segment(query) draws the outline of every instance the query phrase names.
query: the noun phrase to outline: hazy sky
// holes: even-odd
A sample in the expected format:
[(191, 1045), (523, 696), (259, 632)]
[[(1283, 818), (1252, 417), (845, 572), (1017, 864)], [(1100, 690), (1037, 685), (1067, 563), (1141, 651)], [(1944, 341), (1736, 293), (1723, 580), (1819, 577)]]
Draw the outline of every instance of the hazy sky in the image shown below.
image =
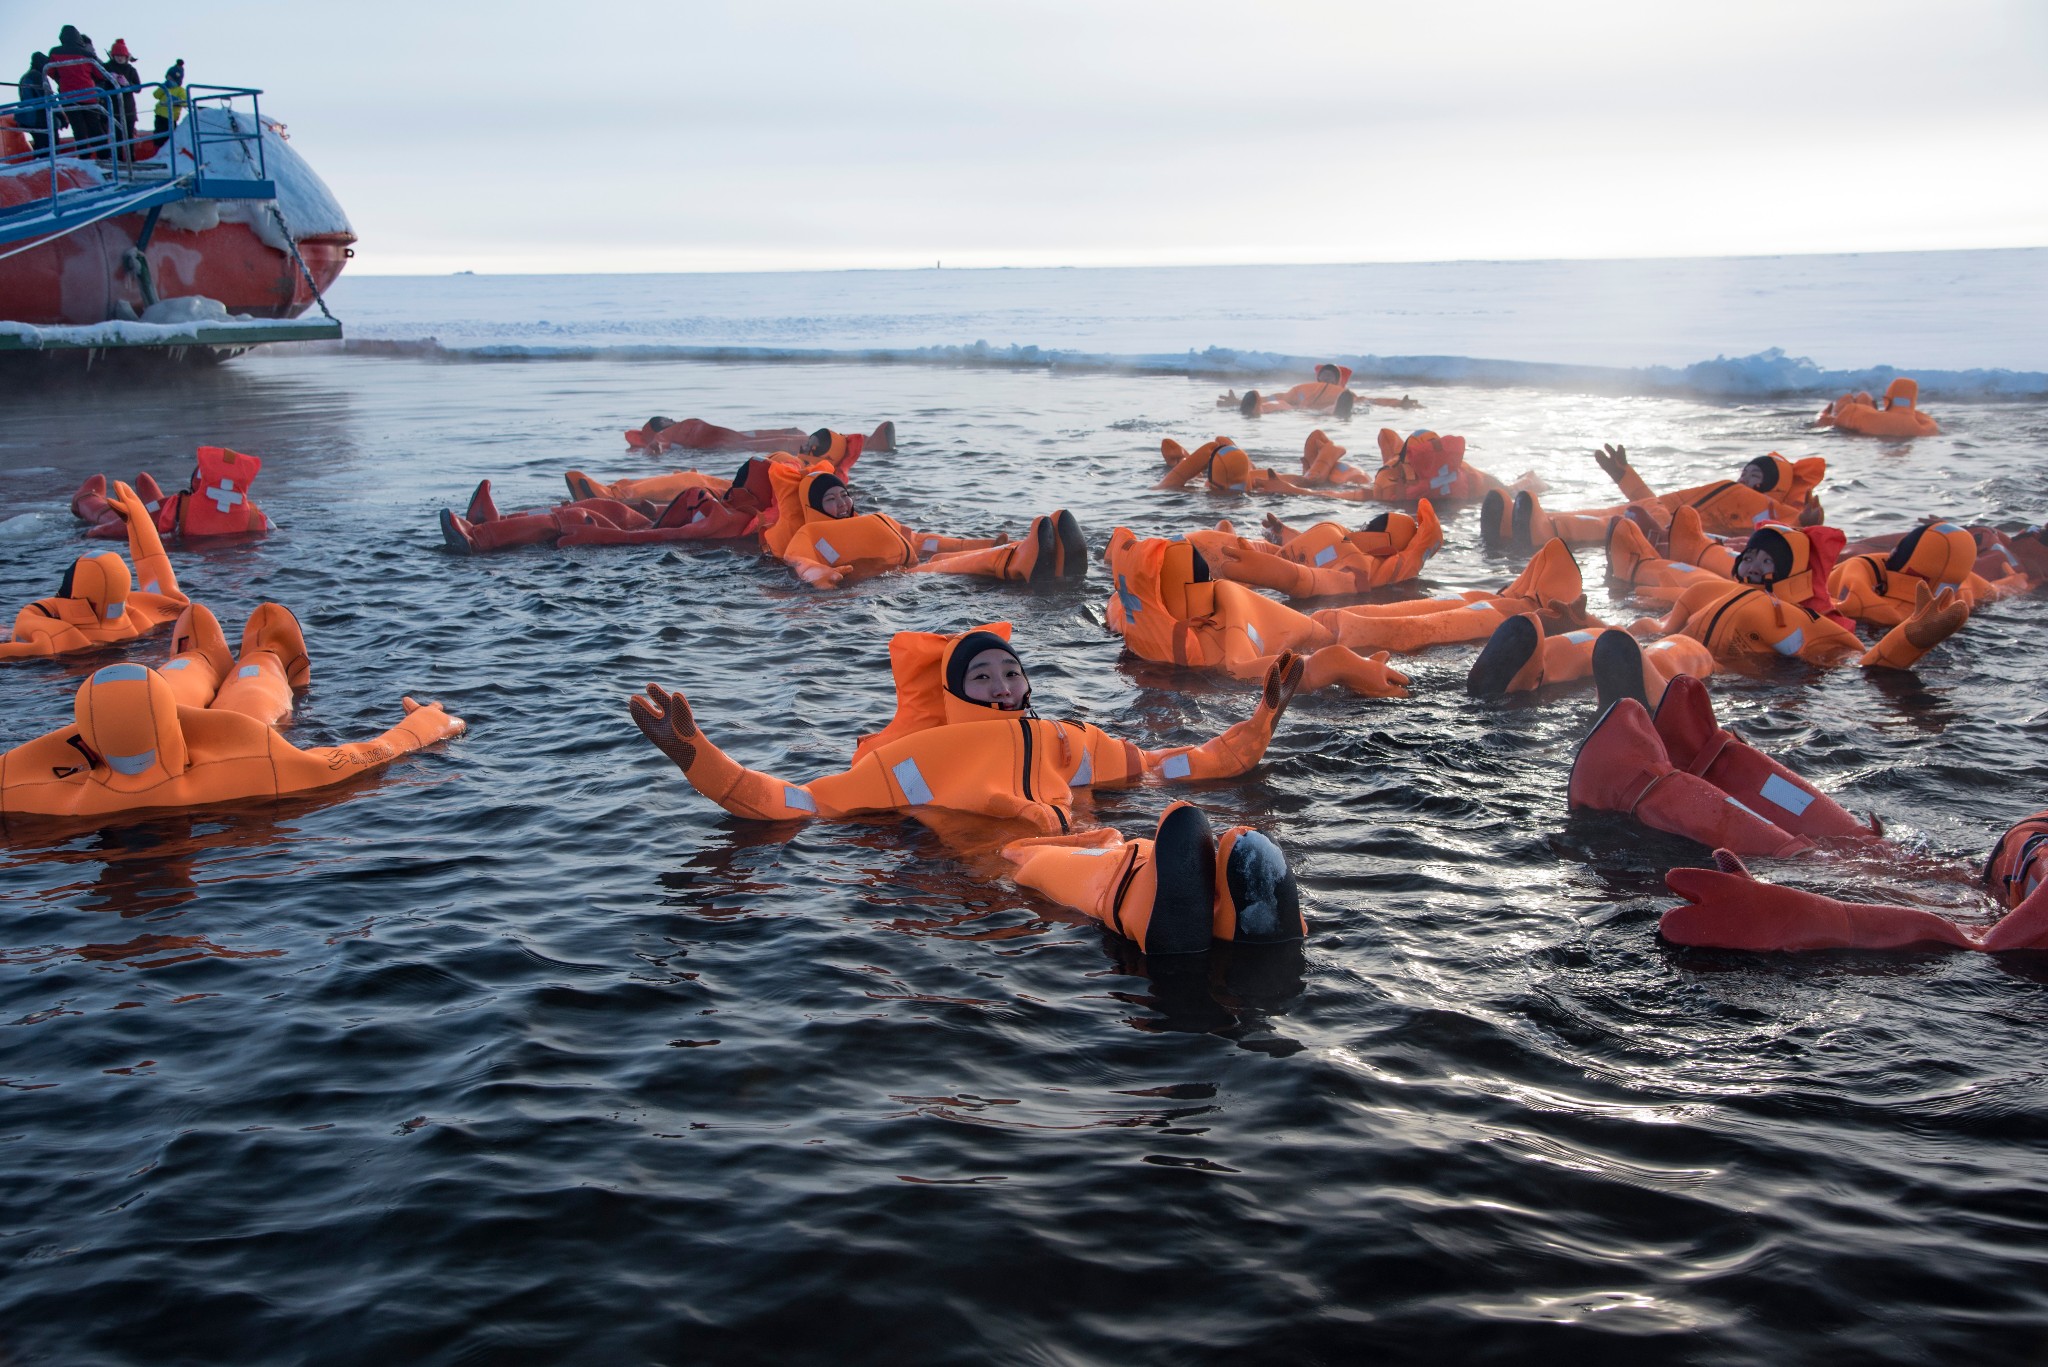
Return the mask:
[(1243, 3), (1042, 0), (999, 6), (974, 0), (429, 4), (368, 0), (332, 5), (246, 0), (0, 2), (0, 46), (19, 67), (68, 20), (107, 47), (124, 36), (151, 76), (182, 55), (195, 82), (255, 85), (355, 220), (359, 272), (544, 271), (1409, 260), (1498, 257), (1687, 255), (2048, 245), (2048, 4), (2041, 0), (1773, 0), (1769, 3)]

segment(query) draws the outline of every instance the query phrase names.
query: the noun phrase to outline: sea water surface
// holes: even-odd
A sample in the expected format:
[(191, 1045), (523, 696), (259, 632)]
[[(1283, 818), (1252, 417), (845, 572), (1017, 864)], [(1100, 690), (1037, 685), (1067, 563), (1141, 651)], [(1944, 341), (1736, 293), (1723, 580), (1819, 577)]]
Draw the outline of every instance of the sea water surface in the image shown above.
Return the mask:
[[(1153, 965), (906, 819), (777, 828), (734, 821), (695, 794), (627, 721), (625, 698), (650, 680), (686, 690), (706, 731), (744, 763), (797, 779), (836, 768), (889, 711), (888, 634), (1011, 620), (1043, 714), (1081, 716), (1149, 747), (1207, 738), (1251, 709), (1249, 688), (1129, 661), (1100, 624), (1107, 580), (1035, 589), (918, 575), (818, 595), (742, 549), (699, 547), (447, 554), (435, 518), (489, 476), (504, 508), (558, 498), (562, 472), (645, 473), (619, 436), (651, 413), (858, 430), (893, 417), (902, 447), (860, 461), (858, 497), (923, 529), (1017, 534), (1034, 511), (1073, 507), (1097, 550), (1115, 524), (1164, 535), (1221, 517), (1315, 519), (1333, 505), (1154, 492), (1159, 441), (1233, 431), (1262, 464), (1292, 466), (1311, 420), (1219, 414), (1208, 379), (1036, 368), (531, 357), (500, 360), (276, 351), (175, 382), (9, 393), (0, 438), (0, 586), (10, 607), (51, 591), (82, 542), (64, 504), (88, 472), (178, 480), (200, 441), (262, 454), (255, 495), (280, 526), (262, 541), (172, 551), (182, 583), (235, 633), (258, 601), (286, 602), (307, 627), (315, 680), (287, 734), (302, 746), (366, 737), (397, 720), (401, 694), (442, 699), (471, 731), (329, 797), (61, 830), (9, 829), (0, 847), (0, 1358), (12, 1363), (887, 1361), (1003, 1362), (1442, 1361), (2037, 1361), (2048, 1346), (2048, 1193), (2041, 1153), (2048, 955), (1756, 955), (1676, 950), (1656, 937), (1666, 868), (1710, 862), (1701, 846), (1564, 809), (1565, 774), (1594, 708), (1578, 691), (1475, 703), (1461, 691), (1471, 646), (1416, 658), (1413, 699), (1298, 698), (1259, 769), (1190, 793), (1218, 823), (1253, 822), (1292, 854), (1312, 931), (1304, 947)], [(1796, 668), (1713, 682), (1721, 716), (1895, 836), (1896, 861), (1758, 864), (1762, 876), (1861, 900), (1927, 900), (1973, 922), (1994, 914), (1967, 880), (2000, 831), (2048, 802), (2047, 601), (1996, 603), (1910, 676)], [(1807, 429), (1816, 403), (1487, 386), (1434, 385), (1396, 423), (1467, 434), (1472, 463), (1504, 476), (1539, 470), (1557, 507), (1612, 499), (1587, 450), (1619, 440), (1660, 489), (1721, 477), (1764, 450), (1827, 457), (1829, 515), (1854, 533), (1902, 528), (1923, 511), (2020, 527), (2048, 502), (2048, 403), (2002, 400), (1944, 405), (1941, 437), (1889, 444)], [(109, 659), (162, 660), (163, 635), (108, 656), (0, 668), (0, 747), (64, 724), (82, 677)], [(1482, 549), (1463, 508), (1420, 589), (1495, 585), (1519, 565)], [(1083, 818), (1145, 834), (1177, 789), (1098, 791)], [(1633, 614), (1583, 553), (1594, 611)], [(1364, 413), (1332, 432), (1364, 454), (1379, 420)]]

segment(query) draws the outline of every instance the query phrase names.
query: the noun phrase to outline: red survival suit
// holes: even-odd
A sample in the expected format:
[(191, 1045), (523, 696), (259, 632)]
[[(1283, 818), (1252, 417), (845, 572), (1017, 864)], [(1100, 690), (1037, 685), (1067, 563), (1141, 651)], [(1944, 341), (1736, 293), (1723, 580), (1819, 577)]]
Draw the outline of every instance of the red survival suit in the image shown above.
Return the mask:
[[(148, 475), (138, 475), (137, 486), (161, 534), (185, 537), (212, 537), (266, 533), (275, 526), (249, 496), (249, 489), (264, 464), (259, 457), (216, 446), (200, 446), (188, 488), (166, 498)], [(74, 514), (91, 524), (86, 535), (107, 540), (127, 537), (127, 522), (115, 513), (105, 496), (106, 477), (95, 475), (84, 483), (71, 502)]]

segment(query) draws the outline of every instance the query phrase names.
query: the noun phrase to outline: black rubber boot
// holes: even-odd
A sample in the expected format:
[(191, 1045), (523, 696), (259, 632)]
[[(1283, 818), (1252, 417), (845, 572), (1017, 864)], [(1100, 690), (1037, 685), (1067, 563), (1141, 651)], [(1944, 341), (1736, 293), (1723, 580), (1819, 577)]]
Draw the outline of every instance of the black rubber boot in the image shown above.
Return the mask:
[(1242, 831), (1232, 843), (1226, 866), (1227, 891), (1235, 913), (1235, 942), (1240, 943), (1279, 943), (1303, 939), (1303, 926), (1297, 885), (1283, 850), (1269, 838), (1256, 831)]
[(1062, 509), (1054, 515), (1054, 528), (1058, 543), (1057, 576), (1061, 578), (1083, 579), (1087, 572), (1088, 553), (1086, 541), (1077, 521), (1069, 511)]
[(1170, 809), (1162, 818), (1155, 832), (1153, 851), (1156, 889), (1144, 947), (1147, 955), (1173, 955), (1205, 952), (1211, 943), (1214, 902), (1216, 845), (1211, 826), (1201, 809), (1183, 804)]
[(1498, 549), (1507, 543), (1507, 498), (1500, 489), (1489, 489), (1483, 497), (1480, 512), (1480, 526), (1482, 546), (1491, 549)]
[(1466, 687), (1469, 697), (1497, 697), (1505, 695), (1510, 682), (1529, 662), (1541, 645), (1541, 633), (1535, 622), (1526, 616), (1515, 616), (1502, 623), (1493, 634), (1468, 673)]
[(1643, 681), (1643, 660), (1640, 646), (1628, 632), (1618, 629), (1603, 631), (1596, 641), (1592, 657), (1593, 673), (1597, 691), (1599, 709), (1603, 713), (1614, 703), (1623, 698), (1633, 698), (1647, 709), (1649, 705)]

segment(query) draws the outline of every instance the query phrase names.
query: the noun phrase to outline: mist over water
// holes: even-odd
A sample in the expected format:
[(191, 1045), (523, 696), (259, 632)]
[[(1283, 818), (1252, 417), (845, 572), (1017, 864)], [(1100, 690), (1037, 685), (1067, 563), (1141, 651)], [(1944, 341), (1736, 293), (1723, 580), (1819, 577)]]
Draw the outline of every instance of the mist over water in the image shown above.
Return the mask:
[[(1234, 433), (1261, 465), (1293, 467), (1310, 420), (1219, 414), (1212, 382), (1112, 373), (626, 360), (437, 362), (278, 351), (176, 384), (13, 396), (0, 438), (0, 586), (11, 606), (50, 592), (82, 543), (64, 505), (87, 473), (180, 480), (201, 440), (263, 455), (255, 496), (281, 528), (261, 543), (172, 551), (183, 585), (234, 633), (259, 600), (286, 602), (306, 625), (315, 678), (288, 733), (301, 746), (368, 736), (394, 721), (402, 694), (442, 699), (472, 730), (331, 798), (64, 832), (9, 832), (0, 850), (0, 1354), (15, 1362), (1218, 1361), (1530, 1361), (2031, 1361), (2048, 1346), (2048, 1216), (2040, 1169), (2048, 966), (2039, 955), (1732, 955), (1672, 949), (1655, 936), (1667, 867), (1710, 862), (1700, 846), (1564, 810), (1565, 775), (1593, 701), (1570, 691), (1486, 704), (1463, 696), (1470, 646), (1416, 658), (1413, 700), (1301, 697), (1253, 774), (1191, 793), (1219, 825), (1250, 821), (1289, 850), (1313, 933), (1303, 948), (1159, 969), (908, 820), (781, 828), (735, 822), (697, 796), (626, 720), (625, 697), (651, 679), (687, 691), (705, 731), (743, 763), (798, 780), (836, 767), (889, 712), (888, 634), (1011, 619), (1043, 714), (1079, 716), (1150, 747), (1205, 738), (1250, 711), (1250, 688), (1128, 661), (1099, 624), (1108, 581), (1030, 590), (937, 576), (884, 578), (828, 596), (742, 550), (682, 547), (446, 555), (434, 519), (489, 476), (505, 509), (559, 498), (562, 472), (649, 473), (618, 436), (656, 411), (746, 426), (899, 423), (901, 450), (862, 458), (857, 495), (920, 529), (985, 535), (1068, 505), (1098, 551), (1114, 524), (1165, 535), (1222, 517), (1359, 520), (1368, 507), (1153, 492), (1160, 438)], [(1909, 853), (1893, 867), (1815, 859), (1758, 873), (1859, 900), (1929, 899), (1969, 921), (1992, 915), (1965, 880), (2000, 831), (2048, 802), (2048, 706), (2040, 690), (2048, 600), (1993, 604), (1909, 677), (1788, 669), (1713, 682), (1720, 715), (1855, 810), (1877, 812)], [(1937, 410), (1944, 435), (1899, 445), (1806, 430), (1813, 406), (1444, 385), (1395, 422), (1467, 435), (1472, 463), (1503, 477), (1537, 469), (1559, 509), (1613, 500), (1587, 450), (1620, 439), (1657, 489), (1724, 477), (1761, 452), (1827, 456), (1829, 520), (1864, 535), (1932, 513), (2017, 527), (2042, 517), (2048, 405), (1990, 401)], [(111, 656), (0, 667), (0, 747), (63, 724), (81, 678), (110, 659), (161, 661), (163, 635)], [(1471, 508), (1453, 511), (1422, 591), (1500, 584), (1520, 565), (1479, 549)], [(1102, 791), (1079, 814), (1139, 835), (1181, 789)], [(1594, 552), (1582, 555), (1593, 612), (1625, 621)], [(1954, 351), (1930, 364), (2040, 366), (2040, 358)], [(1314, 349), (1246, 326), (1217, 344)], [(1374, 418), (1329, 430), (1369, 461)], [(1877, 363), (1845, 338), (1827, 364)], [(1651, 342), (1612, 364), (1667, 360)]]

